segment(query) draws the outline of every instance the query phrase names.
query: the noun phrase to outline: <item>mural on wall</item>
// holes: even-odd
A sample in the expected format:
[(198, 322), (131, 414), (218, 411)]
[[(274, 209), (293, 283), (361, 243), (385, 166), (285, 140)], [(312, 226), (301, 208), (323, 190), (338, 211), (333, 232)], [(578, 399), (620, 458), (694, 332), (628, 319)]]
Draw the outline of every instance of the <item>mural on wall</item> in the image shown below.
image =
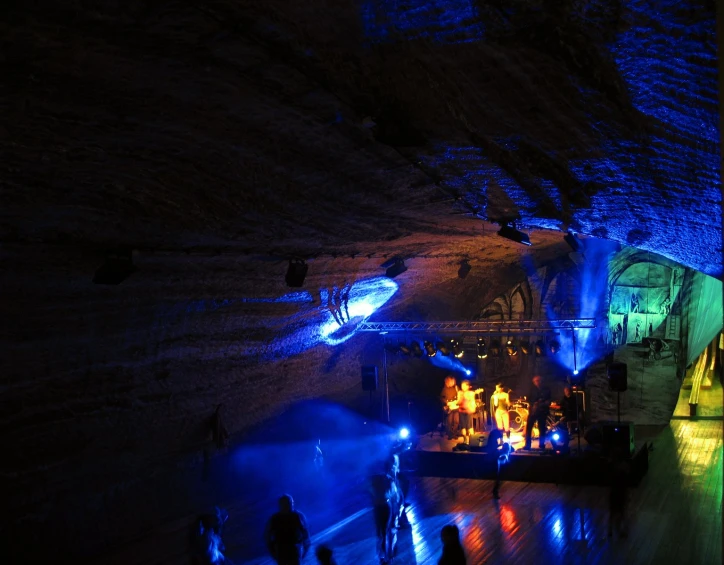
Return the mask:
[[(501, 350), (499, 355), (490, 356), (483, 364), (484, 379), (488, 381), (501, 380), (520, 395), (526, 394), (532, 374), (540, 374), (550, 382), (554, 396), (558, 395), (566, 379), (572, 377), (572, 367), (587, 369), (586, 386), (591, 420), (616, 419), (617, 397), (608, 390), (606, 364), (614, 360), (628, 364), (628, 391), (621, 395), (622, 417), (638, 424), (656, 424), (668, 422), (673, 412), (680, 387), (683, 287), (687, 269), (667, 259), (631, 248), (612, 250), (609, 244), (597, 258), (593, 249), (585, 262), (560, 262), (540, 268), (482, 309), (479, 320), (510, 320), (596, 318), (598, 326), (593, 330), (577, 330), (575, 356), (572, 337), (566, 332), (532, 336), (501, 336)], [(505, 346), (506, 338), (518, 343), (528, 343), (527, 354), (506, 355)], [(537, 341), (545, 343), (544, 348), (529, 347)], [(552, 343), (561, 346), (554, 354)], [(596, 245), (587, 241), (592, 248)]]

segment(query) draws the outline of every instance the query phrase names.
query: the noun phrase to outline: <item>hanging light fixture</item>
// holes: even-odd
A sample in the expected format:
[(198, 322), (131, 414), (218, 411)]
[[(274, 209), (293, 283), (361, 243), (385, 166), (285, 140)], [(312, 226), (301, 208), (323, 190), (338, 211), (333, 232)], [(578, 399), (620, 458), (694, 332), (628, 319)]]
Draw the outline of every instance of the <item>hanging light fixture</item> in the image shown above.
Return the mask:
[(434, 347), (433, 344), (429, 341), (424, 341), (424, 347), (426, 354), (427, 352), (428, 357), (432, 357), (436, 356), (437, 352)]
[(464, 356), (464, 352), (461, 341), (458, 339), (451, 339), (451, 344), (453, 356), (457, 358), (461, 358)]
[(477, 344), (477, 359), (483, 359), (487, 358), (488, 354), (487, 347), (484, 337), (478, 337)]
[(506, 343), (506, 351), (509, 356), (513, 356), (517, 355), (518, 351), (517, 347), (511, 339), (508, 339)]
[(442, 355), (446, 356), (450, 356), (451, 352), (450, 347), (444, 342), (438, 342), (437, 345), (437, 349)]
[(412, 354), (416, 357), (422, 357), (423, 353), (423, 352), (418, 341), (414, 340), (411, 342)]

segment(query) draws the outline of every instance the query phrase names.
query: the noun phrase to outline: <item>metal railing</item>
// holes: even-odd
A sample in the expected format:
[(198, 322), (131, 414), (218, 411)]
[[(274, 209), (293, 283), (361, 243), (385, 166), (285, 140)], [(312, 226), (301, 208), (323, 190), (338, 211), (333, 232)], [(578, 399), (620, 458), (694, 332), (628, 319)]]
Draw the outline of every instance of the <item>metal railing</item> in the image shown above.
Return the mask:
[(546, 320), (490, 321), (451, 321), (429, 322), (363, 322), (358, 327), (358, 331), (383, 333), (396, 332), (417, 332), (421, 333), (430, 332), (495, 334), (520, 333), (538, 333), (561, 330), (592, 329), (596, 328), (596, 320), (592, 318), (576, 318), (574, 319)]

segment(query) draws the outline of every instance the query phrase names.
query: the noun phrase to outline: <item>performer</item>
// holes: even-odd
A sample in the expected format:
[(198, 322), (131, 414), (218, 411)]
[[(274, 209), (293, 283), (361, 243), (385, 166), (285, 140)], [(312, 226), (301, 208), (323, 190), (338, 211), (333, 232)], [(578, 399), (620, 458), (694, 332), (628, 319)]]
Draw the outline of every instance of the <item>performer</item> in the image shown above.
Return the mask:
[(491, 400), (494, 410), (496, 425), (499, 430), (505, 433), (506, 437), (510, 442), (510, 420), (509, 413), (510, 401), (508, 392), (505, 392), (501, 383), (497, 383), (495, 386), (495, 392), (491, 395)]
[(542, 380), (541, 376), (537, 375), (532, 378), (533, 386), (528, 398), (531, 403), (530, 412), (526, 423), (525, 440), (525, 450), (531, 450), (531, 437), (533, 425), (537, 422), (539, 431), (539, 449), (543, 449), (545, 445), (546, 421), (549, 411), (551, 399), (551, 393), (549, 388), (542, 385)]
[(372, 478), (371, 485), (371, 491), (373, 499), (373, 512), (376, 530), (377, 542), (377, 552), (381, 565), (392, 562), (397, 538), (398, 521), (402, 506), (402, 494), (398, 485), (397, 477), (399, 470), (399, 459), (397, 455), (393, 455), (386, 462), (385, 475), (377, 475)]
[(457, 432), (459, 425), (459, 413), (456, 405), (459, 391), (455, 379), (452, 375), (448, 375), (444, 380), (445, 385), (442, 390), (440, 396), (444, 414), (444, 420), (447, 434), (449, 439), (453, 439), (457, 436)]
[(463, 439), (466, 444), (470, 444), (470, 437), (473, 432), (473, 416), (477, 410), (475, 398), (475, 392), (470, 387), (470, 381), (464, 380), (461, 384), (462, 390), (459, 391), (458, 398), (460, 426), (462, 430)]
[(579, 415), (577, 409), (577, 400), (569, 386), (564, 386), (564, 395), (560, 402), (560, 406), (562, 414), (562, 417), (560, 421), (566, 423), (568, 427), (569, 434), (573, 434), (572, 423), (579, 420)]

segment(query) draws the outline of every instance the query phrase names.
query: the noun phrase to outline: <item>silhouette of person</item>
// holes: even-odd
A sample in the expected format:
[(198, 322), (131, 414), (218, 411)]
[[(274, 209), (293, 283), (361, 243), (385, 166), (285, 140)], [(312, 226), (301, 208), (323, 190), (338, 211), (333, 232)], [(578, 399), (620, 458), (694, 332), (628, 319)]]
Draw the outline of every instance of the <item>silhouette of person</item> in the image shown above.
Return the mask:
[(278, 565), (300, 565), (301, 561), (306, 554), (310, 546), (310, 538), (306, 519), (302, 513), (294, 510), (294, 503), (291, 495), (285, 494), (279, 498), (279, 511), (270, 518), (265, 531), (265, 541), (270, 554)]
[(489, 434), (487, 446), (488, 446), (487, 453), (493, 453), (497, 454), (496, 471), (496, 477), (492, 493), (495, 500), (501, 498), (499, 493), (501, 482), (501, 476), (502, 466), (508, 463), (510, 454), (514, 451), (512, 445), (504, 440), (503, 432), (499, 429), (495, 429)]
[(638, 313), (639, 311), (639, 300), (638, 296), (634, 293), (632, 293), (631, 297), (631, 301), (630, 312), (633, 313)]
[(466, 565), (467, 562), (464, 550), (460, 541), (460, 533), (458, 527), (449, 523), (443, 527), (441, 531), (441, 538), (443, 545), (442, 554), (437, 565)]
[(636, 321), (635, 332), (635, 336), (634, 341), (639, 342), (641, 341), (641, 335), (640, 331), (641, 325), (640, 321)]
[(397, 538), (398, 519), (402, 509), (403, 497), (397, 481), (397, 476), (399, 472), (399, 459), (397, 455), (393, 455), (385, 462), (385, 474), (372, 477), (370, 488), (373, 499), (373, 514), (375, 523), (377, 542), (377, 553), (381, 565), (390, 563), (394, 555)]
[(315, 555), (317, 559), (319, 565), (338, 565), (334, 559), (332, 549), (324, 545), (316, 546)]

